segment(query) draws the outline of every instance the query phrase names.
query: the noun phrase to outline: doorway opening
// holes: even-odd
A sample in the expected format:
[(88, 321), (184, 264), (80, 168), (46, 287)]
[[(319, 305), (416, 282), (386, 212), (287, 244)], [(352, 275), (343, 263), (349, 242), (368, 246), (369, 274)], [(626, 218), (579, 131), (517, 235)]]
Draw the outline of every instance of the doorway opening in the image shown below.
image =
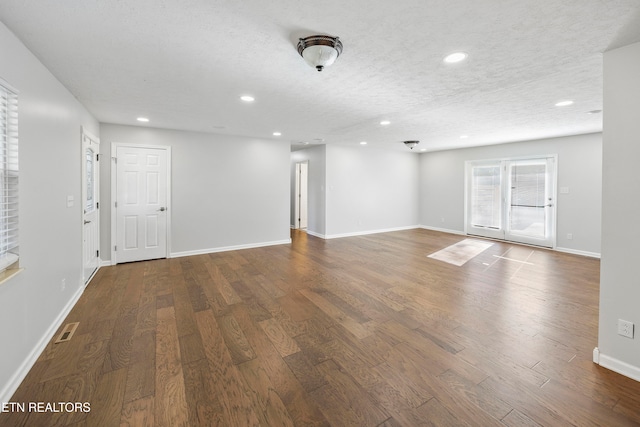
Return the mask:
[(296, 163), (295, 174), (295, 197), (294, 204), (295, 206), (294, 229), (306, 230), (308, 223), (308, 161)]

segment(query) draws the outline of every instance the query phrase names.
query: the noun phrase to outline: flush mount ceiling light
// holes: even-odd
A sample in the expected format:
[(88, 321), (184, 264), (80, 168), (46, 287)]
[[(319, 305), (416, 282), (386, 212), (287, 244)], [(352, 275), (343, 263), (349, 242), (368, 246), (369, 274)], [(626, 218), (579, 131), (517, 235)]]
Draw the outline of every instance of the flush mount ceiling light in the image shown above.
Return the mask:
[(245, 102), (251, 102), (255, 101), (255, 98), (252, 96), (248, 95), (244, 95), (240, 97), (241, 100)]
[(404, 141), (405, 146), (410, 147), (408, 148), (412, 149), (419, 144), (420, 141), (416, 140), (410, 140), (408, 141)]
[(388, 120), (382, 120), (381, 122), (380, 120), (380, 125), (385, 126), (390, 125), (391, 122)]
[(136, 120), (140, 122), (144, 122), (145, 123), (149, 122), (149, 119), (145, 117), (138, 117)]
[(321, 72), (324, 68), (333, 64), (338, 57), (342, 52), (343, 46), (338, 37), (322, 35), (314, 35), (304, 38), (300, 38), (297, 47), (299, 53), (307, 63)]
[(568, 106), (573, 104), (575, 102), (571, 100), (564, 100), (566, 101), (561, 101), (556, 103), (555, 106), (560, 107)]

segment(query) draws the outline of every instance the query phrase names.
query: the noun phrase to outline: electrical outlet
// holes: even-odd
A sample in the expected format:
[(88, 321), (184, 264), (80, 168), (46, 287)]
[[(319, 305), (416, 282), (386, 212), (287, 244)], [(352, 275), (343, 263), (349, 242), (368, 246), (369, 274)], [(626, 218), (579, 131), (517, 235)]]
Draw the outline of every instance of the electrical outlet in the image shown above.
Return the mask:
[(629, 338), (633, 338), (634, 336), (634, 324), (631, 322), (620, 319), (618, 321), (618, 334)]
[(573, 238), (573, 237), (572, 233), (568, 233), (567, 235), (567, 239), (570, 240), (574, 239)]

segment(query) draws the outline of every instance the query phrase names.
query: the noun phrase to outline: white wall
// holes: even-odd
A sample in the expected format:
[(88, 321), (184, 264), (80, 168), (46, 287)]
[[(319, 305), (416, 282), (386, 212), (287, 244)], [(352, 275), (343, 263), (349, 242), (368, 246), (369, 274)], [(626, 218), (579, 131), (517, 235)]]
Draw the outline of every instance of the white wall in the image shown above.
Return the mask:
[[(425, 227), (448, 230), (455, 232), (464, 232), (464, 189), (465, 161), (536, 155), (558, 154), (558, 187), (569, 187), (569, 194), (558, 194), (557, 207), (557, 247), (561, 250), (595, 256), (599, 255), (601, 248), (602, 134), (597, 133), (558, 138), (503, 144), (473, 148), (442, 151), (420, 154), (420, 224)], [(567, 239), (568, 232), (574, 236), (572, 240)]]
[[(0, 402), (6, 402), (36, 359), (66, 312), (75, 301), (83, 287), (81, 241), (82, 224), (81, 181), (81, 125), (96, 136), (99, 132), (99, 124), (4, 25), (0, 22), (0, 77), (19, 91), (20, 227), (20, 264), (24, 271), (0, 286), (0, 343)], [(68, 195), (75, 197), (75, 205), (68, 208), (66, 202)], [(67, 282), (64, 290), (60, 284), (63, 278)]]
[(290, 223), (293, 228), (295, 221), (295, 164), (301, 162), (308, 161), (308, 217), (307, 232), (314, 235), (320, 236), (324, 236), (326, 232), (325, 222), (326, 218), (325, 214), (326, 208), (325, 198), (326, 176), (326, 145), (319, 145), (300, 150), (295, 151), (291, 153), (291, 206)]
[[(640, 229), (637, 224), (640, 217), (640, 176), (639, 172), (640, 144), (640, 42), (607, 52), (604, 56), (604, 112), (603, 175), (603, 230), (598, 345), (600, 353), (600, 364), (623, 373), (640, 381), (640, 279), (638, 273), (638, 255), (640, 251)], [(617, 322), (619, 318), (635, 323), (635, 338), (631, 339), (617, 335)]]
[(418, 155), (414, 153), (383, 150), (367, 147), (353, 147), (332, 145), (326, 147), (326, 236), (330, 238), (346, 235), (361, 234), (407, 228), (415, 228), (418, 224)]
[[(289, 211), (290, 185), (289, 179), (290, 157), (290, 144), (279, 141), (265, 140), (192, 132), (167, 130), (144, 127), (101, 124), (101, 152), (107, 160), (111, 158), (111, 142), (137, 144), (172, 146), (172, 158), (171, 255), (180, 255), (209, 252), (238, 247), (276, 244), (290, 241)], [(103, 211), (101, 229), (101, 252), (104, 260), (110, 257), (111, 240), (110, 217), (108, 211)], [(101, 199), (103, 207), (110, 207), (111, 181), (109, 164), (105, 161), (101, 170)]]

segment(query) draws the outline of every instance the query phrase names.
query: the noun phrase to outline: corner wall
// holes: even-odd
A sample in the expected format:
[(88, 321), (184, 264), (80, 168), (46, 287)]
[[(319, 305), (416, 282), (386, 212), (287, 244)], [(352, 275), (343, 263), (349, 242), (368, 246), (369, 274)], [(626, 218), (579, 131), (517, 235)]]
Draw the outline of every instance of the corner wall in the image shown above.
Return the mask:
[[(83, 290), (82, 271), (81, 126), (95, 135), (99, 134), (99, 124), (74, 97), (4, 25), (0, 22), (0, 77), (19, 91), (19, 151), (20, 179), (19, 187), (20, 265), (25, 270), (0, 286), (0, 340), (2, 347), (0, 354), (0, 402), (7, 402)], [(74, 197), (74, 206), (67, 207), (67, 196)]]
[[(558, 194), (557, 203), (557, 249), (569, 252), (592, 256), (599, 256), (601, 249), (602, 134), (598, 133), (557, 138), (433, 152), (420, 154), (420, 223), (423, 227), (458, 233), (464, 233), (465, 162), (470, 160), (497, 159), (512, 157), (558, 154), (557, 187), (569, 187), (569, 194)], [(568, 232), (574, 236), (572, 240), (567, 239)]]
[(419, 167), (418, 154), (411, 152), (404, 152), (376, 149), (372, 147), (352, 147), (332, 145), (326, 147), (326, 189), (326, 237), (330, 238), (411, 228), (416, 228), (418, 224), (418, 171)]
[[(640, 175), (638, 166), (640, 157), (640, 79), (640, 42), (607, 52), (604, 56), (604, 104), (603, 189), (602, 251), (598, 347), (599, 351), (599, 361), (596, 351), (593, 359), (601, 365), (640, 381), (640, 280), (638, 272), (638, 255), (640, 251), (640, 229), (638, 225), (640, 206)], [(635, 338), (631, 339), (617, 334), (618, 318), (635, 323)]]
[[(111, 158), (111, 146), (113, 142), (134, 144), (172, 146), (172, 157), (171, 256), (179, 256), (256, 246), (285, 243), (290, 242), (289, 211), (289, 191), (290, 145), (284, 142), (193, 132), (167, 130), (145, 127), (101, 124), (101, 152), (106, 160)], [(101, 228), (101, 253), (106, 254), (103, 259), (110, 258), (112, 244), (110, 215), (111, 197), (111, 169), (109, 161), (101, 165), (101, 202), (104, 207)]]

